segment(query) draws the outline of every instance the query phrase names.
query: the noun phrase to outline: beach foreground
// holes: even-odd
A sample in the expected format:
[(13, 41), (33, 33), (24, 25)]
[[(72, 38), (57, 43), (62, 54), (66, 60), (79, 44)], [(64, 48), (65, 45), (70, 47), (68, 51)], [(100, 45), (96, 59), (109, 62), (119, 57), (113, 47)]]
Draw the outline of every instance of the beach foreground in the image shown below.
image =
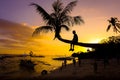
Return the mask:
[(66, 79), (71, 80), (120, 80), (120, 64), (117, 63), (116, 59), (113, 59), (109, 60), (109, 64), (105, 66), (103, 65), (103, 61), (101, 60), (102, 61), (97, 61), (98, 67), (97, 71), (94, 71), (93, 62), (95, 61), (91, 60), (85, 60), (87, 59), (83, 60), (82, 61), (82, 62), (80, 66), (79, 66), (77, 62), (75, 66), (72, 64), (70, 64), (65, 67), (65, 65), (62, 69), (61, 67), (55, 70), (50, 72), (49, 74), (45, 75), (40, 75), (42, 76), (32, 78), (31, 80), (68, 80)]
[[(25, 79), (21, 78), (21, 79), (20, 78), (16, 80), (65, 80), (69, 79), (67, 80), (120, 80), (120, 64), (117, 63), (116, 59), (113, 59), (109, 60), (109, 64), (105, 66), (103, 64), (103, 60), (97, 61), (98, 68), (97, 71), (94, 71), (94, 65), (93, 67), (94, 60), (86, 59), (82, 60), (81, 59), (81, 63), (82, 64), (78, 65), (78, 61), (74, 66), (73, 64), (69, 64), (65, 67), (66, 66), (60, 67), (52, 71), (49, 71), (48, 74), (44, 75), (42, 75), (35, 77), (23, 78)], [(17, 79), (13, 79), (11, 80), (15, 80)]]

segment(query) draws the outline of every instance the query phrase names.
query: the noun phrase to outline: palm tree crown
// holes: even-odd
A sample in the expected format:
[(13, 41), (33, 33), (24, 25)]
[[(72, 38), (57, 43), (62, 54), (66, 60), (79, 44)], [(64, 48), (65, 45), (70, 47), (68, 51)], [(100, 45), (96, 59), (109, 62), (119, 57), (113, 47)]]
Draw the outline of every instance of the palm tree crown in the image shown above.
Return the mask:
[(109, 31), (112, 25), (113, 28), (113, 31), (117, 33), (118, 31), (120, 34), (119, 28), (120, 30), (120, 25), (119, 20), (115, 17), (111, 17), (111, 19), (107, 21), (109, 21), (109, 24), (106, 31)]
[(82, 20), (81, 16), (75, 16), (73, 17), (69, 15), (73, 9), (74, 6), (76, 6), (77, 1), (73, 1), (69, 3), (66, 7), (64, 7), (62, 2), (59, 0), (55, 1), (52, 5), (53, 9), (52, 11), (54, 11), (50, 14), (45, 11), (41, 6), (35, 3), (30, 4), (36, 7), (36, 9), (42, 17), (46, 24), (46, 26), (41, 26), (35, 29), (34, 33), (33, 31), (33, 36), (40, 33), (42, 31), (48, 32), (49, 31), (54, 31), (55, 33), (55, 38), (57, 38), (61, 36), (59, 35), (61, 31), (62, 27), (63, 28), (68, 31), (69, 31), (70, 27), (69, 29), (69, 26), (73, 26), (75, 24), (79, 24), (84, 23), (83, 18)]

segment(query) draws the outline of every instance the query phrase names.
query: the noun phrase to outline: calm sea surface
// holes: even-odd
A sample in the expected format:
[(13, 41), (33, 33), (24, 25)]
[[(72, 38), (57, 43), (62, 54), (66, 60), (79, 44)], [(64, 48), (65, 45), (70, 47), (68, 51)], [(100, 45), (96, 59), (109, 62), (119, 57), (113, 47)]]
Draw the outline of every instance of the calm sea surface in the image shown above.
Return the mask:
[[(33, 71), (29, 71), (25, 69), (24, 70), (19, 67), (20, 60), (23, 59), (30, 59), (30, 57), (27, 57), (23, 58), (25, 57), (20, 57), (6, 58), (2, 61), (0, 61), (0, 77), (2, 78), (6, 78), (4, 77), (9, 78), (15, 78), (24, 77), (22, 78), (27, 77), (39, 76), (40, 75), (42, 70), (45, 70), (50, 71), (55, 69), (61, 66), (62, 65), (62, 61), (54, 60), (51, 58), (60, 57), (64, 57), (62, 56), (55, 56), (51, 55), (53, 56), (38, 57), (32, 57), (31, 59), (34, 63), (38, 64), (34, 67), (36, 69)], [(71, 63), (73, 61), (67, 61), (67, 64)]]

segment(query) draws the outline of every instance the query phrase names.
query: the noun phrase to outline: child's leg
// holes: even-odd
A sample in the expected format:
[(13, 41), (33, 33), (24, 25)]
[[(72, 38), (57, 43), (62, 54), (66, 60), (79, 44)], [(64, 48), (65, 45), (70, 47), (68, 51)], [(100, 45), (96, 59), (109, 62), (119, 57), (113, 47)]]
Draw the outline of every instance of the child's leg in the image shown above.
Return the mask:
[(73, 43), (73, 48), (71, 49), (74, 49), (74, 45)]
[(72, 44), (72, 51), (74, 51), (74, 44)]
[(71, 42), (70, 46), (70, 50), (68, 51), (72, 51), (72, 46), (73, 44)]

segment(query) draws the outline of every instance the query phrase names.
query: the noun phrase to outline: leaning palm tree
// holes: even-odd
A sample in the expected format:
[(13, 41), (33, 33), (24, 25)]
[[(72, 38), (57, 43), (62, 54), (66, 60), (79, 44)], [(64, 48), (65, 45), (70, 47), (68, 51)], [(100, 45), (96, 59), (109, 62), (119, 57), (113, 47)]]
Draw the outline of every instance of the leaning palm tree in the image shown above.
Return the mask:
[(58, 0), (56, 1), (52, 4), (53, 10), (53, 12), (49, 14), (50, 13), (48, 13), (39, 5), (35, 3), (30, 4), (34, 6), (35, 6), (37, 10), (42, 17), (46, 24), (45, 26), (41, 26), (35, 29), (34, 33), (33, 31), (33, 36), (41, 32), (42, 31), (48, 32), (49, 31), (54, 31), (55, 35), (54, 39), (60, 37), (60, 33), (62, 28), (63, 28), (68, 31), (69, 31), (71, 25), (72, 26), (75, 24), (80, 24), (84, 22), (82, 18), (80, 17), (82, 16), (75, 16), (73, 17), (69, 15), (73, 9), (76, 5), (77, 1), (70, 2), (66, 7), (64, 7), (62, 2), (59, 0)]
[[(69, 3), (66, 7), (64, 7), (62, 2), (59, 0), (56, 1), (52, 4), (53, 10), (54, 11), (50, 14), (46, 11), (39, 5), (35, 3), (31, 3), (31, 6), (35, 6), (36, 8), (36, 9), (42, 17), (46, 24), (45, 26), (41, 26), (35, 29), (34, 33), (33, 31), (33, 35), (34, 37), (37, 33), (38, 34), (43, 31), (47, 32), (50, 31), (54, 31), (55, 35), (54, 39), (56, 38), (63, 42), (67, 43), (71, 43), (72, 42), (71, 40), (63, 39), (60, 35), (61, 29), (63, 28), (67, 30), (68, 32), (70, 28), (70, 26), (76, 25), (74, 24), (79, 24), (84, 23), (83, 18), (82, 20), (81, 16), (73, 16), (75, 17), (70, 16), (70, 14), (73, 9), (76, 5), (77, 1), (73, 1)], [(77, 42), (79, 43), (75, 43), (75, 45), (83, 46), (84, 47), (89, 47), (94, 48), (104, 46), (100, 44), (95, 44), (87, 43)]]
[(118, 31), (120, 34), (120, 25), (119, 20), (115, 17), (111, 17), (111, 19), (107, 21), (109, 21), (109, 24), (106, 30), (107, 31), (109, 31), (111, 27), (113, 27), (113, 31), (117, 33)]

